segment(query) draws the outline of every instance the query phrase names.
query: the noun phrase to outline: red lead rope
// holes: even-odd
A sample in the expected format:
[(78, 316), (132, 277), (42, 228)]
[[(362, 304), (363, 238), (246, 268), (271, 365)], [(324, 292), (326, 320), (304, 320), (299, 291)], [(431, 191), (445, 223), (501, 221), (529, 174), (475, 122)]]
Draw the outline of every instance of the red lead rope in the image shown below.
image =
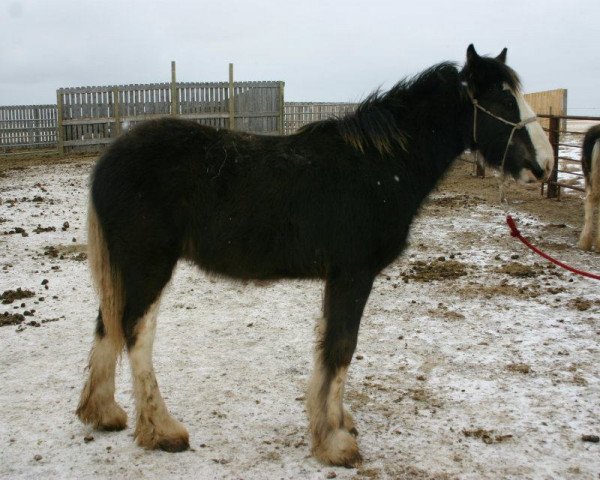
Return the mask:
[(564, 263), (557, 260), (545, 253), (540, 250), (531, 244), (528, 240), (523, 237), (518, 229), (514, 220), (509, 214), (506, 218), (506, 221), (511, 231), (511, 236), (516, 237), (529, 248), (544, 258), (553, 263), (565, 269), (577, 274), (594, 279), (600, 280), (600, 275), (594, 274), (576, 269)]

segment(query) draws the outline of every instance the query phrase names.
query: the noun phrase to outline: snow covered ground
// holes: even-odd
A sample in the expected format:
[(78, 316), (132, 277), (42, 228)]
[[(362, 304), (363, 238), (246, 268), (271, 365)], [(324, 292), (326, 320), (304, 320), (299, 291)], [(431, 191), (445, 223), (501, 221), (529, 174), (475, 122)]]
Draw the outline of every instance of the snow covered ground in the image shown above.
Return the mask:
[[(178, 454), (142, 450), (133, 443), (132, 428), (116, 433), (91, 432), (74, 416), (91, 339), (97, 305), (88, 277), (85, 255), (86, 185), (91, 163), (84, 160), (64, 165), (42, 165), (0, 172), (0, 292), (7, 303), (0, 305), (0, 465), (0, 478), (57, 478), (394, 479), (518, 479), (600, 479), (600, 443), (592, 442), (600, 432), (600, 291), (597, 282), (562, 272), (535, 256), (507, 235), (503, 210), (476, 189), (481, 179), (460, 178), (439, 189), (414, 225), (409, 250), (378, 278), (365, 312), (357, 351), (350, 372), (345, 401), (355, 416), (364, 463), (358, 470), (323, 466), (311, 457), (303, 397), (311, 367), (314, 323), (319, 314), (322, 286), (317, 282), (286, 281), (264, 286), (211, 279), (185, 263), (179, 266), (161, 307), (155, 353), (157, 376), (169, 408), (189, 429), (192, 450)], [(551, 254), (580, 267), (600, 273), (600, 254), (575, 249), (581, 218), (558, 204), (552, 218), (525, 212), (540, 194), (527, 191), (511, 206), (524, 232)], [(133, 419), (132, 391), (126, 357), (118, 368), (117, 399)]]

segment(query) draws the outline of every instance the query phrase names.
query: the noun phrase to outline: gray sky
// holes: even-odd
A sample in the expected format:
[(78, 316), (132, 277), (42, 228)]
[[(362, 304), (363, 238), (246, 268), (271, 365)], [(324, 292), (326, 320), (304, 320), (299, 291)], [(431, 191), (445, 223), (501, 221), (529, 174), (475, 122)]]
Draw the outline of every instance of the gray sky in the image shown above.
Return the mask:
[(479, 53), (496, 54), (508, 46), (508, 63), (521, 75), (526, 92), (567, 87), (569, 114), (600, 116), (600, 0), (418, 0), (410, 2), (399, 0), (277, 0), (0, 0), (0, 105), (55, 103), (58, 87), (162, 82), (170, 80), (170, 60), (176, 60), (179, 81), (227, 81), (229, 61), (234, 63), (236, 80), (285, 80), (287, 101), (357, 101), (379, 86), (387, 88), (401, 78), (444, 60), (463, 61), (467, 45), (473, 42)]

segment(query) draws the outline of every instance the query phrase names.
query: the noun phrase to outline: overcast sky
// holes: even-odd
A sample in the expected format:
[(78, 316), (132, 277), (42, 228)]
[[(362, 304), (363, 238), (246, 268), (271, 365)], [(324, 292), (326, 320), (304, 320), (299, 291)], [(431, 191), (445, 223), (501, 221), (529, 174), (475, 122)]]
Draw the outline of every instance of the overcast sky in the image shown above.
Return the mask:
[(234, 63), (236, 80), (282, 80), (286, 82), (285, 96), (288, 101), (358, 101), (377, 87), (388, 87), (400, 79), (446, 59), (462, 63), (468, 43), (474, 43), (479, 53), (496, 54), (508, 46), (508, 63), (520, 74), (527, 92), (559, 88), (568, 88), (569, 114), (600, 115), (600, 0), (368, 0), (278, 0), (0, 0), (0, 105), (55, 103), (57, 87), (161, 82), (170, 81), (170, 60), (176, 60), (179, 81), (225, 81), (228, 77), (228, 62)]

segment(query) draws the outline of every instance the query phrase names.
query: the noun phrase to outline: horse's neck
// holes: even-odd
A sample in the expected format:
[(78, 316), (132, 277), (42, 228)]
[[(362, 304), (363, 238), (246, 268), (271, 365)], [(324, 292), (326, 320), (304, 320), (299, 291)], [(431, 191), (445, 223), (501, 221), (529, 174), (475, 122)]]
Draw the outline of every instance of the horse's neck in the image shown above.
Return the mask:
[(408, 136), (411, 140), (410, 150), (405, 153), (408, 157), (407, 167), (414, 172), (415, 178), (422, 185), (423, 195), (427, 195), (435, 186), (457, 157), (471, 145), (472, 120), (472, 112), (468, 98), (464, 98), (461, 92), (440, 90), (413, 109), (407, 120)]

